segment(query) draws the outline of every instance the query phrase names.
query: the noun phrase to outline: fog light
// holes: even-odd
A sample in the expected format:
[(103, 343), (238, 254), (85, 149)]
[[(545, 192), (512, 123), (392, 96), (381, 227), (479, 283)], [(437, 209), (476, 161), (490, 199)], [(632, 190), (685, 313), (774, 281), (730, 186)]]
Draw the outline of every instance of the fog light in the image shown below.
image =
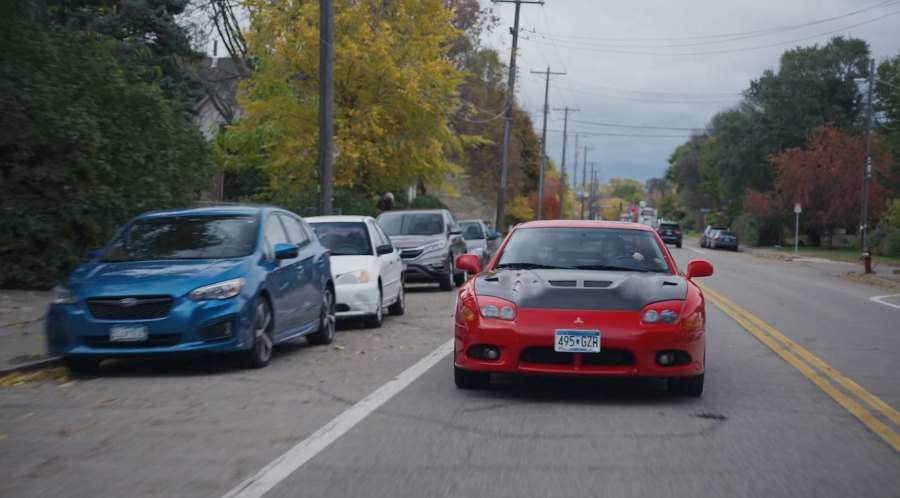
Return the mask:
[(477, 360), (494, 361), (498, 360), (500, 357), (500, 352), (498, 348), (494, 346), (480, 345), (476, 345), (468, 348), (468, 356)]
[(670, 353), (662, 353), (658, 355), (658, 363), (664, 366), (671, 365), (674, 361), (674, 356)]

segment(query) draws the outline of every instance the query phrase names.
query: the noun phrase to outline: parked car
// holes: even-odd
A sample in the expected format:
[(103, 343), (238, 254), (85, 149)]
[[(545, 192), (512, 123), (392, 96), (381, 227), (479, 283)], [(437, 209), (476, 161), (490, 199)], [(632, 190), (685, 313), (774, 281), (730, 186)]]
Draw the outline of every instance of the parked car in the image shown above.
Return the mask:
[(710, 224), (706, 226), (701, 234), (700, 239), (700, 247), (709, 247), (710, 237), (711, 232), (715, 230), (728, 230), (728, 227), (724, 226)]
[(675, 244), (677, 248), (682, 248), (682, 236), (683, 238), (682, 230), (679, 224), (675, 223), (660, 223), (657, 228), (657, 232), (664, 242), (668, 244)]
[(149, 212), (136, 217), (121, 228), (105, 247), (93, 253), (90, 261), (77, 268), (64, 284), (55, 288), (56, 295), (45, 320), (49, 353), (61, 356), (72, 372), (94, 371), (103, 358), (182, 353), (239, 353), (250, 367), (263, 367), (270, 361), (273, 345), (305, 335), (312, 344), (329, 344), (335, 335), (334, 287), (327, 250), (303, 219), (285, 210), (267, 207), (230, 206)]
[(734, 251), (738, 251), (738, 236), (733, 232), (726, 230), (716, 230), (711, 233), (710, 237), (709, 246), (714, 249), (729, 249)]
[(331, 267), (336, 293), (336, 314), (338, 318), (364, 317), (366, 326), (376, 328), (381, 326), (385, 306), (391, 315), (403, 315), (405, 308), (405, 297), (403, 285), (403, 265), (399, 252), (392, 244), (389, 238), (373, 218), (364, 216), (325, 216), (305, 218), (317, 233), (322, 244), (331, 250)]
[(465, 271), (455, 268), (455, 258), (466, 252), (466, 246), (459, 224), (447, 209), (431, 209), (426, 210), (392, 211), (381, 213), (376, 219), (397, 248), (401, 249), (401, 257), (406, 266), (405, 277), (406, 282), (437, 282), (442, 290), (451, 290), (454, 284), (461, 285), (465, 277)]
[(482, 266), (486, 266), (493, 256), (493, 242), (499, 239), (499, 233), (490, 231), (484, 220), (474, 219), (462, 220), (459, 223), (468, 253), (475, 254), (479, 256)]
[(456, 309), (454, 353), (454, 380), (458, 388), (473, 389), (487, 386), (493, 373), (598, 377), (654, 377), (668, 379), (668, 391), (679, 395), (700, 396), (703, 391), (706, 349), (704, 296), (692, 279), (713, 274), (712, 264), (702, 260), (689, 261), (685, 274), (679, 272), (671, 255), (650, 227), (637, 224), (568, 220), (528, 222), (517, 226), (507, 238), (499, 253), (482, 273), (477, 256), (469, 254), (458, 257), (457, 266), (478, 274), (460, 287)]

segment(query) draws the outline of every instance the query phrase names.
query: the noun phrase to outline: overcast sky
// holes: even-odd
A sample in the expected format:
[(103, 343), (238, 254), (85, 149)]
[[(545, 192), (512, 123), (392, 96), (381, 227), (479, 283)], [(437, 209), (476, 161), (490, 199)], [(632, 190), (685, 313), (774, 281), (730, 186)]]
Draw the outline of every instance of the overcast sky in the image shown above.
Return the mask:
[[(532, 74), (531, 70), (565, 72), (567, 76), (553, 76), (550, 85), (550, 109), (569, 106), (581, 110), (570, 114), (566, 164), (571, 175), (576, 133), (580, 146), (587, 145), (588, 172), (595, 161), (605, 183), (611, 177), (633, 177), (643, 181), (664, 175), (670, 153), (690, 135), (692, 129), (701, 130), (714, 114), (738, 102), (743, 91), (767, 69), (777, 69), (779, 56), (789, 48), (827, 43), (833, 35), (853, 36), (867, 41), (877, 62), (900, 53), (900, 1), (864, 0), (546, 0), (544, 5), (521, 4), (517, 88), (518, 100), (532, 116), (537, 132), (541, 131), (545, 76)], [(499, 26), (484, 41), (499, 51), (502, 59), (509, 63), (515, 4), (480, 1), (500, 18)], [(561, 163), (563, 112), (551, 110), (548, 120), (548, 156)], [(577, 183), (581, 183), (583, 151), (579, 151)], [(624, 125), (628, 127), (602, 126), (585, 122)]]

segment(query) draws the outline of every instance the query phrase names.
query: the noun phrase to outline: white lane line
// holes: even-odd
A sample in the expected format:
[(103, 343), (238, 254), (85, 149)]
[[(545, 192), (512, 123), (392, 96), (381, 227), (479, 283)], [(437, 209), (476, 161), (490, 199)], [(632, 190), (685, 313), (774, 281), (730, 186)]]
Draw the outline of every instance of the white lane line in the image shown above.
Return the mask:
[(900, 305), (886, 302), (884, 301), (885, 299), (894, 298), (900, 297), (900, 294), (892, 294), (894, 295), (889, 295), (875, 296), (868, 298), (872, 301), (891, 307), (895, 308), (900, 309)]
[(683, 249), (684, 248), (697, 253), (707, 255), (712, 254), (712, 251), (690, 247), (688, 246), (683, 246)]
[(224, 498), (259, 498), (324, 449), (367, 417), (387, 401), (400, 392), (449, 354), (452, 350), (454, 340), (451, 339), (423, 358), (396, 377), (373, 392), (333, 419), (313, 434), (284, 453), (224, 496)]

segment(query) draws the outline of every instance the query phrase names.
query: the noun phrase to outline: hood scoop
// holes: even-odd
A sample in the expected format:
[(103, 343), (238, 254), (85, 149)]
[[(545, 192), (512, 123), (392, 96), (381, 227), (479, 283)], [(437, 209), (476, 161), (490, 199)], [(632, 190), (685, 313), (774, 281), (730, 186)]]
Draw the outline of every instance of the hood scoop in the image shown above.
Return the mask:
[(606, 281), (584, 280), (584, 288), (607, 288), (612, 285), (612, 281)]
[(679, 285), (678, 282), (668, 281), (663, 281), (662, 286), (677, 286)]
[(577, 280), (549, 280), (549, 285), (557, 287), (577, 287)]

